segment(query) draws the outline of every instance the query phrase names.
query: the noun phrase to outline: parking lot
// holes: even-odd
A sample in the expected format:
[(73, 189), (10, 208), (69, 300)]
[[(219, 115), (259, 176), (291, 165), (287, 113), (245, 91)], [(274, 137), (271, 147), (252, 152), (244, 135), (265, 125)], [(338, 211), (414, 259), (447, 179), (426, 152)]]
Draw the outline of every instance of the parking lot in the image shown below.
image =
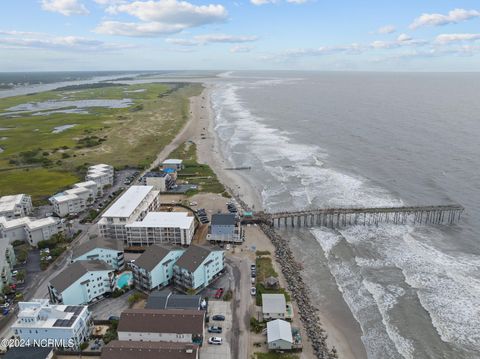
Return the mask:
[[(206, 333), (206, 337), (200, 355), (202, 359), (231, 359), (231, 350), (230, 345), (232, 333), (232, 321), (231, 302), (229, 302), (218, 300), (210, 300), (208, 312), (210, 319), (208, 326), (219, 326), (223, 329), (221, 334), (215, 333)], [(222, 338), (222, 345), (216, 345), (208, 344), (208, 339), (213, 336)], [(225, 321), (213, 321), (212, 318), (215, 315), (225, 315)]]

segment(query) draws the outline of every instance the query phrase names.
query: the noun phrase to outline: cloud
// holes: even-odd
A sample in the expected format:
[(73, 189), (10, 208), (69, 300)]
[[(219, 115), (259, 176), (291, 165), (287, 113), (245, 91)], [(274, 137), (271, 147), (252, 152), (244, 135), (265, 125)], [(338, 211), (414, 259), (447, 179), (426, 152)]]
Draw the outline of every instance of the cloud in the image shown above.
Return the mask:
[(73, 36), (54, 36), (42, 33), (38, 33), (14, 31), (0, 31), (0, 46), (12, 48), (26, 48), (49, 49), (58, 50), (81, 51), (109, 51), (132, 48), (135, 46), (129, 44), (107, 43), (97, 40)]
[(396, 32), (396, 27), (392, 25), (385, 25), (387, 26), (380, 27), (377, 31), (378, 34), (390, 34)]
[[(137, 18), (141, 22), (104, 21), (94, 30), (98, 33), (111, 35), (134, 36), (143, 36), (148, 37), (179, 32), (183, 30), (208, 24), (222, 22), (227, 19), (228, 13), (224, 6), (219, 4), (199, 5), (194, 5), (186, 1), (168, 0), (161, 0), (157, 1), (136, 1), (129, 3), (110, 1), (108, 11), (112, 14), (126, 14)], [(107, 3), (107, 1), (99, 0), (103, 3)]]
[(429, 42), (422, 40), (418, 40), (414, 39), (409, 35), (403, 33), (398, 36), (396, 40), (390, 41), (373, 41), (370, 45), (371, 48), (376, 49), (389, 49), (396, 48), (404, 46), (420, 46), (425, 45)]
[(253, 48), (250, 46), (241, 45), (237, 45), (230, 48), (230, 52), (233, 53), (245, 53), (250, 52)]
[(463, 42), (480, 40), (480, 34), (462, 33), (458, 34), (442, 34), (437, 36), (435, 40), (436, 43), (441, 44), (446, 44), (454, 42)]
[(78, 15), (85, 15), (89, 14), (89, 10), (83, 4), (78, 2), (78, 0), (42, 0), (41, 5), (42, 9), (47, 11), (60, 13), (65, 16)]
[(207, 34), (205, 35), (199, 35), (195, 36), (191, 39), (175, 38), (170, 38), (166, 39), (167, 42), (173, 44), (183, 46), (193, 46), (204, 45), (210, 43), (243, 43), (252, 42), (258, 40), (258, 36), (240, 36), (221, 34)]
[(427, 26), (439, 26), (449, 24), (454, 24), (462, 22), (476, 17), (480, 17), (480, 12), (476, 10), (467, 10), (458, 8), (451, 11), (446, 15), (442, 14), (422, 14), (420, 17), (416, 18), (410, 26), (411, 29), (416, 29), (420, 27)]

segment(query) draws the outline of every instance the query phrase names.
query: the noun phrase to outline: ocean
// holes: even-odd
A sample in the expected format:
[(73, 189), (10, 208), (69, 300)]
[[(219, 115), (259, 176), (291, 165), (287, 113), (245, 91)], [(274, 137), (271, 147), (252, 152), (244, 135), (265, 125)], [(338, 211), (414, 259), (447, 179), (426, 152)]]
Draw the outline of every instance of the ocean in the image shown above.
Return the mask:
[(241, 172), (261, 196), (264, 209), (269, 211), (338, 206), (379, 206), (461, 204), (466, 208), (460, 224), (451, 226), (380, 225), (376, 227), (354, 226), (336, 231), (320, 228), (282, 230), (282, 234), (288, 237), (298, 261), (304, 264), (304, 275), (311, 288), (313, 302), (333, 320), (353, 318), (361, 331), (361, 342), (369, 358), (480, 358), (480, 116), (480, 74), (454, 73), (386, 73), (228, 72), (220, 75), (212, 93), (212, 104), (215, 114), (215, 126), (223, 155), (233, 167), (251, 166), (252, 170)]

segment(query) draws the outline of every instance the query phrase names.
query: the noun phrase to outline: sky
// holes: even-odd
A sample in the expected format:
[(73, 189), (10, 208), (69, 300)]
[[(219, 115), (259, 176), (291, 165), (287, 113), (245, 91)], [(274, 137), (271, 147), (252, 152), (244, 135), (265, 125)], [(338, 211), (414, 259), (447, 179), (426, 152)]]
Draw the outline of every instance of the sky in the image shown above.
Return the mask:
[(417, 0), (389, 1), (328, 0), (239, 0), (233, 1), (207, 0), (1, 0), (0, 5), (0, 71), (141, 70), (308, 70), (331, 71), (480, 71), (480, 5), (479, 1)]

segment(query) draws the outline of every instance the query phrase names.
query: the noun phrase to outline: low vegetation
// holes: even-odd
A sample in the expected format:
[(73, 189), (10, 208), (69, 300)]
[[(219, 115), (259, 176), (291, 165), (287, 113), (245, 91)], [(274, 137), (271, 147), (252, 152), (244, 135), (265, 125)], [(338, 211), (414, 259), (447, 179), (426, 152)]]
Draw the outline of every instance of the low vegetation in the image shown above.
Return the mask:
[[(63, 89), (0, 99), (0, 111), (2, 146), (3, 151), (0, 155), (0, 195), (23, 192), (31, 194), (36, 203), (77, 182), (84, 176), (84, 170), (87, 165), (102, 162), (111, 164), (118, 169), (126, 167), (146, 167), (180, 130), (188, 119), (189, 97), (200, 93), (202, 88), (200, 84), (153, 83), (136, 85), (109, 84), (105, 86), (92, 85), (71, 89)], [(84, 109), (86, 113), (48, 113), (48, 111), (24, 112), (12, 116), (7, 114), (10, 107), (30, 103), (66, 100), (70, 101), (85, 100), (119, 100), (127, 98), (132, 99), (132, 105), (126, 108), (91, 107)], [(53, 133), (54, 129), (66, 125), (75, 125), (58, 133)]]
[(256, 265), (256, 283), (256, 305), (261, 306), (262, 304), (262, 294), (284, 294), (287, 302), (290, 301), (290, 296), (289, 292), (285, 289), (280, 287), (276, 288), (269, 288), (265, 287), (264, 283), (266, 278), (271, 277), (278, 277), (278, 274), (273, 267), (273, 263), (271, 258), (264, 253), (269, 251), (264, 251), (259, 257), (257, 252)]
[(131, 295), (130, 295), (128, 299), (128, 304), (129, 302), (130, 307), (134, 305), (136, 303), (143, 299), (145, 299), (145, 295), (144, 294), (139, 292), (136, 292)]
[(299, 356), (294, 354), (293, 354), (269, 352), (267, 353), (255, 353), (254, 356), (255, 359), (299, 359)]
[(218, 193), (227, 197), (229, 196), (224, 187), (220, 182), (212, 169), (206, 164), (197, 163), (196, 146), (192, 141), (187, 141), (169, 154), (170, 158), (182, 159), (185, 168), (178, 173), (177, 181), (182, 181), (197, 185), (199, 186), (198, 190), (190, 190), (186, 195), (193, 195), (201, 191), (202, 192)]
[(250, 320), (250, 330), (253, 332), (258, 334), (262, 332), (262, 330), (266, 328), (266, 324), (265, 323), (258, 320), (254, 317), (251, 317)]
[(111, 341), (114, 340), (118, 339), (118, 335), (117, 331), (118, 327), (118, 321), (116, 320), (112, 320), (110, 325), (108, 329), (102, 339), (103, 339), (104, 343), (107, 344)]

